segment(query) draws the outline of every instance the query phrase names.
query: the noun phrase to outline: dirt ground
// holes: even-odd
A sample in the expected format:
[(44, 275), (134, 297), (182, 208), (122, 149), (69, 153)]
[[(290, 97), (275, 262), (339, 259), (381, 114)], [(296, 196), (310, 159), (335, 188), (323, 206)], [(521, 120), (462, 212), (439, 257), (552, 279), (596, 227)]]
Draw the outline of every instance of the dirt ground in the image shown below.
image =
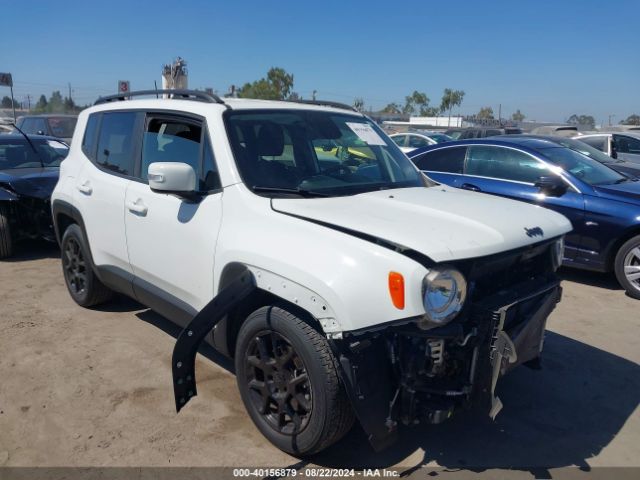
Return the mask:
[(519, 368), (499, 384), (498, 393), (505, 406), (494, 422), (463, 414), (441, 425), (407, 429), (396, 445), (380, 453), (372, 452), (360, 428), (355, 428), (343, 441), (307, 462), (279, 452), (264, 439), (247, 417), (236, 387), (231, 363), (210, 349), (197, 357), (198, 395), (178, 416), (175, 412), (171, 380), (171, 354), (179, 328), (135, 302), (122, 298), (92, 311), (75, 306), (65, 289), (56, 247), (28, 243), (11, 261), (0, 262), (0, 466), (250, 466), (397, 467), (407, 474), (431, 465), (459, 471), (491, 472), (493, 468), (521, 470), (535, 475), (549, 467), (579, 466), (581, 472), (602, 466), (640, 467), (640, 416), (637, 408), (640, 397), (640, 303), (626, 296), (610, 276), (564, 270), (564, 298), (548, 322), (543, 371)]

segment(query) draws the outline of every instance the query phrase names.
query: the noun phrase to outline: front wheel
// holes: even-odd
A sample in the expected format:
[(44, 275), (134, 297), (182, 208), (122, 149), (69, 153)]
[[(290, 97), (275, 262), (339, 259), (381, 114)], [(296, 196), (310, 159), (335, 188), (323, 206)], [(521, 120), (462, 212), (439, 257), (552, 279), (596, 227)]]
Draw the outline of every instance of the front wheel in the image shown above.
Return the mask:
[(237, 382), (243, 402), (254, 423), (265, 437), (278, 448), (288, 453), (301, 456), (315, 453), (336, 442), (350, 430), (354, 420), (354, 416), (338, 374), (336, 361), (325, 338), (306, 322), (295, 315), (281, 308), (270, 306), (260, 308), (249, 316), (240, 329), (236, 345), (235, 360)]
[(636, 299), (640, 299), (640, 235), (632, 238), (620, 247), (615, 259), (615, 273), (619, 282), (626, 291), (628, 295)]

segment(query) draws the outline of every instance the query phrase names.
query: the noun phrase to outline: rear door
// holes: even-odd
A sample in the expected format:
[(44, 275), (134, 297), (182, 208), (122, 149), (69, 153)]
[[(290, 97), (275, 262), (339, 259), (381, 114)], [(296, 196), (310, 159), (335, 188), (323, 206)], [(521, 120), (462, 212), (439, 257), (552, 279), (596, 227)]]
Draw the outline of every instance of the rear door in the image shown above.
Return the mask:
[[(140, 301), (176, 322), (186, 324), (194, 314), (210, 301), (214, 294), (213, 269), (215, 246), (222, 218), (222, 191), (209, 136), (204, 118), (162, 113), (149, 113), (146, 118), (142, 140), (142, 152), (138, 178), (130, 184), (126, 195), (124, 213), (129, 257), (134, 277), (135, 295)], [(199, 180), (199, 198), (188, 199), (172, 194), (154, 192), (149, 188), (147, 176), (149, 165), (155, 162), (185, 162), (194, 169)]]
[(566, 236), (566, 258), (573, 258), (580, 247), (580, 236), (579, 231), (584, 219), (584, 200), (583, 195), (570, 186), (567, 192), (559, 197), (544, 196), (534, 184), (540, 176), (557, 176), (555, 172), (551, 171), (544, 162), (528, 153), (514, 148), (488, 145), (470, 145), (467, 151), (463, 181), (460, 188), (497, 195), (546, 207), (565, 215), (571, 222), (575, 229)]
[(454, 146), (452, 147), (445, 147), (428, 151), (411, 159), (420, 170), (424, 171), (429, 177), (438, 182), (459, 188), (462, 184), (464, 164), (467, 146)]
[(134, 176), (135, 160), (139, 155), (138, 133), (143, 114), (131, 111), (96, 113), (89, 116), (82, 148), (83, 154), (91, 161), (86, 161), (75, 181), (76, 194), (74, 200), (82, 216), (93, 260), (107, 281), (120, 286), (120, 290), (130, 293), (132, 276), (127, 250), (124, 219), (124, 204), (126, 191)]

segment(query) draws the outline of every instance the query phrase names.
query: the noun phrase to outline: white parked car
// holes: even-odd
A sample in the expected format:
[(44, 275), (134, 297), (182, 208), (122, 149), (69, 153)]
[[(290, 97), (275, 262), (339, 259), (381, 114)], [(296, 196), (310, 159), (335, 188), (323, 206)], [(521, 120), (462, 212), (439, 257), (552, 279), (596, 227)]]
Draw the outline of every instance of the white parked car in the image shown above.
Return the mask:
[[(474, 406), (495, 417), (501, 406), (493, 391), (499, 376), (519, 364), (538, 361), (547, 318), (562, 292), (555, 271), (562, 261), (563, 237), (572, 227), (565, 217), (543, 208), (439, 185), (422, 175), (376, 124), (346, 106), (220, 98), (199, 92), (179, 91), (173, 98), (125, 100), (114, 95), (81, 112), (68, 158), (62, 163), (59, 182), (52, 196), (54, 223), (61, 246), (64, 277), (72, 299), (85, 308), (108, 301), (113, 291), (124, 293), (185, 327), (174, 348), (172, 363), (176, 406), (179, 411), (196, 393), (194, 363), (198, 346), (204, 339), (235, 360), (237, 383), (246, 409), (260, 431), (278, 448), (299, 456), (322, 450), (344, 435), (357, 417), (374, 445), (381, 448), (393, 439), (399, 423), (442, 422), (459, 408)], [(348, 152), (355, 149), (364, 154), (356, 158)]]
[(434, 132), (416, 133), (411, 132), (407, 133), (400, 133), (389, 135), (400, 148), (403, 152), (408, 153), (418, 148), (454, 140), (450, 137), (449, 136), (439, 132)]
[(640, 132), (632, 131), (624, 132), (592, 132), (582, 135), (573, 137), (573, 138), (600, 150), (613, 158), (633, 163), (640, 163)]

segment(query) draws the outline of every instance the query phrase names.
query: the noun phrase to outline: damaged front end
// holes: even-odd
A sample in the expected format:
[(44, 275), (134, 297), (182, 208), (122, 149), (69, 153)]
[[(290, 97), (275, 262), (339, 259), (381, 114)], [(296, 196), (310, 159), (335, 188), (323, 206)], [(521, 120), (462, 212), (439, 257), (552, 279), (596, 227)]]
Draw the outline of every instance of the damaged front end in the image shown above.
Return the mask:
[(459, 265), (469, 281), (469, 298), (465, 307), (454, 320), (444, 326), (432, 327), (419, 318), (373, 330), (345, 333), (341, 339), (332, 339), (331, 344), (342, 368), (342, 376), (355, 411), (374, 448), (381, 449), (393, 442), (399, 424), (440, 423), (453, 415), (457, 409), (466, 408), (494, 418), (503, 406), (494, 393), (498, 378), (521, 363), (535, 364), (539, 361), (547, 318), (561, 297), (561, 288), (554, 272), (557, 265), (553, 242), (469, 262)]

